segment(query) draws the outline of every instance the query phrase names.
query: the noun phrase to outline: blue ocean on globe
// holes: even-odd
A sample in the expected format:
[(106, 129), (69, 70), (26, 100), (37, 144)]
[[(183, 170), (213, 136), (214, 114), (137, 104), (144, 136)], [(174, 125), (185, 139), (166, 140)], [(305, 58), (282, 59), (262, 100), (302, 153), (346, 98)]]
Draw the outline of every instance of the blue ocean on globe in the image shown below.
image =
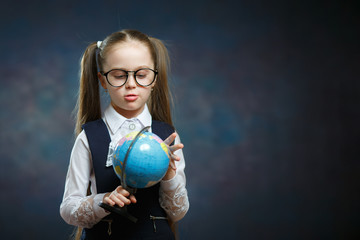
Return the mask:
[[(156, 134), (149, 132), (143, 132), (136, 140), (129, 154), (125, 167), (125, 178), (127, 186), (134, 188), (145, 188), (150, 187), (161, 181), (168, 169), (170, 159), (167, 145)], [(130, 133), (121, 139), (118, 143), (113, 155), (113, 167), (116, 174), (122, 181), (123, 162), (130, 145), (138, 133), (137, 131)]]

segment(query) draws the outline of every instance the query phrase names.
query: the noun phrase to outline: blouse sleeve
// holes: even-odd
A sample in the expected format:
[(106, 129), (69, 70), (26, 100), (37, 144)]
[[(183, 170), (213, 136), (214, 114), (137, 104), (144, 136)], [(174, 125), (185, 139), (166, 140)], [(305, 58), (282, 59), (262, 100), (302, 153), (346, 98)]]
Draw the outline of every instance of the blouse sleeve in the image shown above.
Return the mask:
[[(173, 222), (177, 222), (183, 218), (187, 212), (189, 208), (189, 204), (187, 192), (186, 187), (186, 179), (184, 171), (185, 167), (185, 162), (182, 150), (181, 149), (177, 151), (176, 150), (175, 154), (180, 157), (180, 161), (175, 162), (177, 169), (176, 174), (173, 178), (169, 180), (165, 180), (161, 181), (160, 190), (160, 203), (161, 207), (165, 210), (168, 216)], [(177, 136), (175, 140), (175, 144), (180, 143), (180, 138)]]
[[(105, 210), (98, 206), (99, 202), (102, 201), (104, 194), (97, 194), (94, 173), (91, 160), (91, 156), (85, 132), (84, 131), (79, 134), (72, 150), (65, 185), (65, 189), (63, 199), (60, 208), (60, 214), (65, 221), (69, 224), (86, 228), (90, 228), (97, 223), (104, 217), (109, 214)], [(91, 195), (87, 196), (87, 193), (90, 182)]]

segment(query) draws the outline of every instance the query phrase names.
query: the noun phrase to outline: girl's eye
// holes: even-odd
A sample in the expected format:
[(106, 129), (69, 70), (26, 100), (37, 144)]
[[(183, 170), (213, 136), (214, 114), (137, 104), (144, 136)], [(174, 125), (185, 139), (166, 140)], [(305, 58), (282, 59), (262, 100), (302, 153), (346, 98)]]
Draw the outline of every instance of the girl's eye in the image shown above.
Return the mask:
[(118, 75), (113, 77), (117, 78), (115, 79), (121, 79), (119, 80), (123, 79), (126, 79), (126, 75)]
[(147, 77), (148, 73), (148, 71), (144, 70), (142, 70), (136, 73), (136, 77), (139, 79), (143, 79)]
[(146, 78), (146, 75), (142, 74), (137, 74), (136, 77), (140, 79), (145, 78)]
[(127, 76), (126, 72), (119, 70), (112, 70), (114, 71), (110, 72), (110, 77), (117, 80), (124, 80), (128, 77)]

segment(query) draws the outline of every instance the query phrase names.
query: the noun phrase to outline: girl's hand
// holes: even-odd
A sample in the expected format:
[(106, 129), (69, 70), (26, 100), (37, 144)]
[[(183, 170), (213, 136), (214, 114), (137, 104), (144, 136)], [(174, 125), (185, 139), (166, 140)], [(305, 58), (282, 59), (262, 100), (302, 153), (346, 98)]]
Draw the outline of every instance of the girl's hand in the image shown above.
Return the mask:
[(180, 159), (181, 158), (174, 154), (174, 152), (184, 147), (184, 145), (180, 143), (181, 144), (175, 144), (171, 146), (170, 145), (175, 139), (177, 135), (175, 132), (171, 134), (164, 142), (168, 147), (170, 156), (169, 168), (168, 168), (167, 172), (164, 177), (163, 180), (168, 180), (174, 177), (176, 173), (176, 168), (175, 161), (179, 161)]
[(136, 203), (136, 199), (134, 195), (129, 195), (131, 194), (120, 185), (114, 191), (110, 193), (106, 193), (103, 199), (103, 202), (111, 206), (118, 205), (119, 207), (123, 207), (124, 205), (128, 205), (131, 203)]

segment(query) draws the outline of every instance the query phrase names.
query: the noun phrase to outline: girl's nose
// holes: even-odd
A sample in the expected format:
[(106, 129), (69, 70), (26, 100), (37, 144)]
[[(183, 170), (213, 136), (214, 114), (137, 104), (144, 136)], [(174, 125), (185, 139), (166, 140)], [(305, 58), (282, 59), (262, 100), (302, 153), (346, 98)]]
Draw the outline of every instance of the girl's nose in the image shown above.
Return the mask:
[(136, 83), (134, 74), (129, 74), (128, 77), (126, 84), (125, 83), (126, 88), (134, 88), (138, 85)]

